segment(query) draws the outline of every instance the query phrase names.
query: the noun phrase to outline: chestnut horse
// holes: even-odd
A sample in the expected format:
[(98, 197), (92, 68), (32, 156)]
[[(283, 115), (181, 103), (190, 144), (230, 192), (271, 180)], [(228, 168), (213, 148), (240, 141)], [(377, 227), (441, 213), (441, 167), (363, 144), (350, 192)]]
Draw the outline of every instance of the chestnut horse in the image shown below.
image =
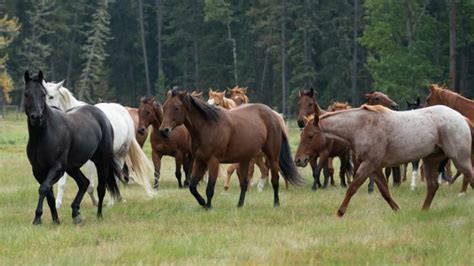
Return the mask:
[(238, 107), (240, 105), (249, 103), (249, 99), (247, 95), (247, 88), (243, 88), (238, 86), (233, 87), (235, 88), (229, 89), (231, 95), (230, 99), (231, 98), (235, 103)]
[[(327, 112), (321, 109), (316, 100), (317, 92), (316, 93), (312, 87), (311, 89), (307, 90), (299, 90), (298, 111), (297, 121), (299, 128), (303, 129), (305, 125), (305, 117), (308, 117), (312, 115), (317, 115), (319, 116)], [(315, 155), (317, 156), (312, 157), (309, 162), (312, 170), (312, 175), (314, 179), (316, 186), (313, 185), (312, 189), (315, 190), (319, 187), (323, 187), (320, 182), (319, 175), (317, 175), (317, 160), (319, 155)], [(327, 165), (324, 165), (324, 173), (325, 177), (329, 176), (332, 186), (335, 182), (333, 177), (334, 173), (332, 162), (332, 158), (329, 158)]]
[[(212, 199), (217, 176), (220, 163), (239, 163), (240, 181), (241, 192), (237, 207), (243, 207), (248, 183), (247, 173), (250, 160), (261, 151), (265, 154), (270, 166), (272, 177), (272, 184), (274, 192), (274, 206), (279, 206), (279, 171), (283, 173), (284, 178), (293, 184), (300, 185), (304, 182), (300, 176), (292, 159), (287, 135), (279, 120), (278, 115), (266, 105), (260, 104), (248, 104), (234, 109), (228, 110), (204, 103), (186, 92), (181, 92), (173, 90), (168, 93), (168, 97), (163, 107), (164, 117), (159, 131), (165, 136), (169, 136), (179, 126), (184, 124), (190, 133), (192, 142), (192, 152), (194, 159), (190, 185), (190, 191), (200, 205), (207, 209), (212, 207)], [(206, 190), (207, 203), (201, 196), (197, 190), (197, 185), (202, 178), (207, 168), (209, 172), (209, 179)]]
[(209, 98), (208, 100), (208, 104), (211, 104), (216, 106), (220, 106), (226, 109), (229, 109), (234, 108), (237, 106), (235, 102), (232, 100), (226, 97), (225, 96), (225, 92), (223, 92), (213, 91), (211, 88), (208, 93)]
[[(296, 165), (300, 167), (305, 167), (309, 161), (309, 159), (319, 154), (320, 160), (316, 170), (319, 177), (321, 166), (327, 163), (327, 159), (330, 157), (339, 157), (340, 161), (340, 170), (339, 174), (342, 186), (346, 188), (346, 177), (349, 182), (349, 175), (352, 171), (352, 167), (350, 161), (350, 147), (344, 142), (338, 139), (329, 137), (322, 133), (315, 123), (314, 115), (305, 120), (306, 125), (303, 130), (300, 137), (300, 141), (295, 158)], [(328, 178), (325, 178), (323, 187), (327, 187), (328, 183)], [(316, 186), (315, 182), (312, 187)]]
[(202, 91), (196, 91), (196, 90), (192, 92), (191, 95), (201, 100), (204, 100), (203, 93)]
[(139, 145), (143, 148), (143, 146), (148, 136), (148, 128), (145, 128), (143, 134), (138, 134), (139, 118), (139, 113), (138, 108), (125, 107), (125, 108), (129, 113), (133, 121), (133, 122), (135, 129), (135, 137)]
[[(387, 182), (382, 173), (382, 167), (391, 167), (422, 158), (424, 159), (427, 184), (427, 194), (423, 206), (423, 210), (428, 210), (439, 185), (437, 181), (437, 167), (442, 160), (449, 157), (474, 188), (473, 172), (470, 159), (471, 151), (471, 131), (465, 118), (457, 112), (445, 106), (440, 105), (409, 111), (397, 112), (379, 105), (375, 106), (363, 105), (362, 107), (344, 111), (331, 113), (321, 116), (316, 124), (322, 132), (350, 144), (357, 159), (360, 164), (357, 170), (353, 181), (347, 190), (345, 198), (337, 212), (338, 216), (343, 216), (352, 197), (368, 176), (375, 176), (376, 183), (382, 195), (394, 211), (400, 208), (392, 198), (389, 192)], [(467, 181), (463, 185), (463, 189), (467, 188)]]
[(179, 188), (183, 187), (181, 180), (181, 165), (185, 173), (184, 187), (189, 186), (189, 178), (192, 165), (191, 146), (191, 142), (189, 132), (184, 126), (180, 126), (175, 129), (169, 138), (165, 138), (160, 134), (159, 129), (163, 119), (163, 113), (162, 106), (152, 97), (150, 98), (141, 98), (139, 110), (139, 128), (138, 133), (141, 134), (151, 125), (152, 129), (150, 140), (152, 151), (152, 158), (155, 169), (155, 177), (154, 188), (157, 189), (159, 185), (160, 172), (161, 168), (161, 160), (164, 155), (174, 157), (176, 167), (175, 174)]
[[(430, 92), (426, 99), (426, 106), (440, 105), (444, 105), (449, 107), (457, 111), (467, 118), (470, 122), (470, 127), (474, 121), (474, 101), (466, 98), (450, 90), (443, 88), (436, 84), (431, 84), (429, 87)], [(450, 182), (453, 183), (460, 175), (459, 171)]]

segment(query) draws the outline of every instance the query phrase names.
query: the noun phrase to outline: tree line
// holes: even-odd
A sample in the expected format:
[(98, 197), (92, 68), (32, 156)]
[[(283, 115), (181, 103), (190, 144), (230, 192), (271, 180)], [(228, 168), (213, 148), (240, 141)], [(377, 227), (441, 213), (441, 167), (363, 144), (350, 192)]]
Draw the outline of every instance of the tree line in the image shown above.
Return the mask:
[(334, 100), (347, 101), (354, 105), (362, 104), (364, 93), (374, 90), (384, 91), (400, 103), (425, 94), (429, 82), (442, 83), (469, 97), (474, 96), (471, 86), (474, 75), (474, 69), (470, 67), (474, 51), (474, 2), (469, 0), (273, 0), (13, 0), (0, 0), (0, 83), (7, 101), (20, 104), (23, 90), (22, 73), (27, 69), (32, 71), (43, 70), (48, 80), (58, 81), (66, 78), (66, 85), (81, 99), (92, 102), (100, 98), (134, 106), (141, 95), (153, 95), (163, 100), (168, 89), (176, 85), (189, 90), (223, 90), (237, 85), (248, 88), (250, 101), (264, 103), (281, 111), (287, 105), (285, 112), (294, 112), (299, 89), (313, 87), (318, 93), (318, 99), (324, 107)]

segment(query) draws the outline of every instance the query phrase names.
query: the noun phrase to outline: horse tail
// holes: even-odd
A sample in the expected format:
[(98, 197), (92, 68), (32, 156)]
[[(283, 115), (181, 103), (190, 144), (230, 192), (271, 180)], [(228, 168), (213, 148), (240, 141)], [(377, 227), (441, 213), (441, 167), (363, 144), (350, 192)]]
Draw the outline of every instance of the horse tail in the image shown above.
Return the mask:
[(280, 151), (279, 162), (279, 166), (285, 180), (294, 185), (298, 185), (299, 186), (305, 183), (304, 179), (302, 178), (297, 170), (297, 168), (291, 155), (290, 144), (289, 146), (288, 138), (286, 134), (282, 128), (282, 141)]
[(140, 147), (136, 139), (133, 137), (130, 148), (129, 152), (124, 160), (129, 168), (130, 172), (133, 176), (136, 183), (137, 183), (143, 187), (147, 195), (151, 196), (152, 198), (155, 194), (150, 183), (149, 176), (153, 176), (153, 171), (154, 173), (153, 167), (151, 163), (143, 151)]
[(109, 192), (110, 193), (112, 198), (116, 200), (120, 199), (120, 193), (118, 183), (115, 177), (118, 177), (122, 182), (124, 181), (120, 179), (122, 175), (122, 171), (120, 166), (115, 160), (111, 160), (111, 162), (109, 165), (108, 177), (106, 181), (106, 188)]

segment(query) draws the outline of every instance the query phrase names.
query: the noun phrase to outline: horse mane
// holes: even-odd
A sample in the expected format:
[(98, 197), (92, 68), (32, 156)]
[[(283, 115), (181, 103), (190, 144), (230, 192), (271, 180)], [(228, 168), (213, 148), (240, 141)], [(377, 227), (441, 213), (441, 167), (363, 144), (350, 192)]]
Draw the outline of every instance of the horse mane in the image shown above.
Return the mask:
[(387, 112), (389, 109), (381, 105), (369, 105), (365, 104), (361, 106), (360, 109), (366, 110), (374, 112), (379, 113)]
[(444, 86), (441, 86), (437, 84), (430, 84), (430, 88), (433, 88), (432, 93), (433, 91), (439, 95), (442, 100), (445, 100), (447, 105), (451, 107), (454, 107), (458, 98), (469, 101), (469, 102), (473, 102), (473, 101), (463, 96), (456, 92), (451, 90)]
[(207, 120), (214, 122), (218, 122), (219, 118), (220, 110), (215, 106), (208, 104), (205, 102), (188, 93), (186, 93), (183, 99), (183, 101), (187, 106), (191, 106), (198, 110), (199, 113)]

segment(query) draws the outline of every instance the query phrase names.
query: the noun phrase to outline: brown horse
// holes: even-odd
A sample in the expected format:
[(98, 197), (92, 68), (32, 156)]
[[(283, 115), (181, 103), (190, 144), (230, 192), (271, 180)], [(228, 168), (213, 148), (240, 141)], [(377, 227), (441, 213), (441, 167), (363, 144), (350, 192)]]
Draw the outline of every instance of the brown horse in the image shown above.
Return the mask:
[(138, 133), (139, 121), (139, 113), (138, 108), (125, 107), (126, 109), (129, 113), (132, 118), (134, 124), (135, 130), (135, 137), (141, 148), (142, 147), (143, 149), (143, 146), (148, 136), (148, 128), (145, 128), (145, 129), (142, 135), (140, 132), (140, 134)]
[(230, 98), (235, 102), (237, 106), (244, 104), (249, 103), (249, 99), (246, 94), (247, 94), (247, 88), (243, 88), (238, 86), (233, 87), (235, 88), (229, 89), (231, 96)]
[[(327, 112), (320, 108), (320, 107), (316, 100), (317, 92), (312, 88), (308, 90), (304, 89), (299, 91), (298, 110), (298, 114), (297, 121), (298, 125), (301, 129), (304, 128), (305, 122), (305, 118), (315, 114), (319, 116)], [(319, 177), (317, 169), (317, 165), (318, 155), (312, 157), (309, 162), (312, 170), (312, 175), (315, 181), (316, 186), (313, 185), (312, 189), (315, 190), (319, 187), (322, 187)], [(335, 184), (333, 176), (334, 175), (334, 171), (332, 163), (332, 158), (328, 158), (328, 162), (324, 167), (324, 173), (325, 177), (329, 176), (332, 185)]]
[[(466, 98), (452, 91), (442, 87), (436, 84), (431, 84), (429, 87), (430, 92), (426, 99), (426, 106), (440, 105), (444, 105), (449, 107), (459, 112), (469, 120), (470, 127), (474, 121), (474, 101)], [(460, 175), (459, 171), (453, 178), (450, 183), (453, 183)], [(473, 162), (474, 164), (474, 157)]]
[[(441, 161), (449, 157), (453, 162), (466, 176), (466, 180), (471, 182), (471, 186), (474, 187), (473, 173), (470, 159), (472, 142), (471, 137), (471, 132), (465, 118), (457, 112), (447, 107), (439, 105), (410, 111), (396, 112), (379, 105), (373, 106), (365, 105), (360, 108), (326, 114), (319, 118), (319, 123), (315, 123), (323, 133), (349, 143), (360, 165), (356, 171), (354, 180), (346, 191), (346, 195), (337, 213), (339, 216), (343, 216), (352, 197), (368, 176), (375, 176), (376, 183), (382, 195), (393, 210), (399, 210), (398, 206), (390, 195), (387, 184), (382, 172), (382, 167), (390, 167), (421, 158), (424, 160), (427, 183), (427, 194), (422, 208), (428, 210), (438, 187), (436, 169)], [(467, 181), (462, 187), (467, 186)]]
[(174, 157), (176, 166), (175, 175), (177, 179), (179, 188), (183, 187), (181, 180), (181, 165), (185, 173), (184, 187), (189, 186), (189, 178), (192, 164), (191, 147), (191, 140), (188, 130), (183, 126), (176, 127), (170, 137), (166, 138), (161, 135), (159, 131), (163, 118), (163, 113), (162, 106), (153, 98), (142, 98), (140, 102), (139, 113), (139, 134), (142, 134), (151, 124), (152, 130), (150, 139), (152, 150), (152, 158), (155, 169), (155, 179), (154, 188), (158, 190), (161, 166), (161, 158), (165, 155)]
[(346, 102), (333, 102), (333, 104), (332, 104), (328, 107), (328, 111), (332, 112), (339, 111), (347, 110), (353, 108)]
[(237, 106), (235, 102), (232, 100), (226, 97), (225, 96), (225, 92), (223, 92), (213, 91), (211, 88), (208, 93), (209, 98), (208, 100), (208, 104), (211, 104), (216, 106), (220, 106), (226, 109), (231, 109), (236, 107)]
[[(305, 167), (309, 161), (309, 159), (319, 154), (320, 158), (317, 168), (317, 175), (319, 176), (322, 166), (326, 164), (329, 157), (339, 157), (340, 161), (341, 161), (339, 174), (342, 186), (346, 188), (346, 176), (349, 182), (349, 175), (352, 171), (352, 167), (350, 161), (350, 147), (344, 142), (338, 139), (326, 136), (317, 126), (314, 121), (319, 121), (314, 119), (314, 115), (305, 120), (306, 125), (303, 130), (300, 137), (300, 142), (295, 158), (296, 165), (300, 167)], [(325, 178), (323, 187), (327, 187), (328, 183), (328, 178)], [(317, 185), (315, 181), (313, 187)]]
[[(173, 90), (168, 93), (168, 97), (163, 107), (164, 113), (164, 118), (159, 131), (165, 136), (170, 136), (174, 129), (184, 124), (190, 133), (192, 141), (192, 152), (194, 160), (190, 186), (190, 191), (200, 205), (206, 208), (210, 208), (219, 167), (219, 163), (239, 163), (240, 181), (241, 190), (238, 207), (243, 206), (248, 183), (247, 173), (250, 160), (256, 156), (259, 152), (263, 151), (270, 165), (274, 195), (274, 207), (279, 205), (278, 191), (279, 187), (279, 170), (281, 171), (285, 179), (294, 184), (302, 184), (303, 180), (300, 176), (292, 159), (287, 135), (279, 120), (278, 116), (272, 109), (262, 104), (249, 104), (230, 110), (225, 109), (207, 104), (195, 98), (188, 93)], [(209, 179), (206, 190), (207, 203), (201, 196), (197, 190), (197, 185), (202, 178), (207, 168), (209, 172)]]

